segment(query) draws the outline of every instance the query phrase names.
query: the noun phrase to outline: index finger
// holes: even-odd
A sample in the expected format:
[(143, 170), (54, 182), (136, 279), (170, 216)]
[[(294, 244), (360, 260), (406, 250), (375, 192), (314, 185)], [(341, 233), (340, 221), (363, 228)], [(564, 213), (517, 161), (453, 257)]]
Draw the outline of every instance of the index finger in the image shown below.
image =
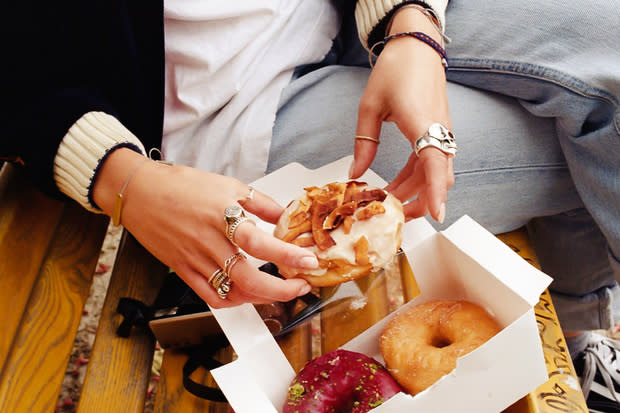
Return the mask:
[(261, 271), (247, 260), (242, 259), (230, 270), (229, 277), (234, 282), (234, 287), (242, 290), (256, 297), (262, 297), (274, 301), (286, 302), (295, 298), (308, 292), (310, 288), (308, 283), (304, 280), (300, 278), (284, 279), (279, 278), (265, 272)]
[(234, 234), (234, 240), (245, 252), (259, 259), (300, 269), (314, 269), (318, 267), (318, 261), (316, 256), (310, 251), (290, 243), (281, 240), (253, 225), (244, 224), (239, 225)]

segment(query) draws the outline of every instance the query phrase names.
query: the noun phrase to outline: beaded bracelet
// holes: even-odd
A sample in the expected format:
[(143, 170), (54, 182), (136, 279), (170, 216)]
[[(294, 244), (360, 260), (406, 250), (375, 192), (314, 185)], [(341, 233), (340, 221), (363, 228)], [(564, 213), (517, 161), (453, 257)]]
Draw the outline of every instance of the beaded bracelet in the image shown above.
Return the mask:
[(383, 48), (391, 40), (396, 38), (408, 36), (413, 37), (425, 43), (431, 47), (439, 54), (441, 58), (441, 62), (445, 70), (449, 69), (448, 68), (448, 61), (446, 52), (444, 48), (436, 41), (428, 35), (422, 32), (400, 32), (402, 33), (397, 33), (387, 36), (383, 40)]

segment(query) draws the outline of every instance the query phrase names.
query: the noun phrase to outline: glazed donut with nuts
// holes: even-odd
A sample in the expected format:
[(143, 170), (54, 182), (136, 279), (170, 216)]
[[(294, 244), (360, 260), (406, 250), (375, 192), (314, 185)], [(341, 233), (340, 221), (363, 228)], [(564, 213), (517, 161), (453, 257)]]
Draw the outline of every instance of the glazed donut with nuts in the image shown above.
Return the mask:
[(356, 279), (383, 268), (392, 260), (400, 247), (402, 239), (401, 231), (404, 221), (402, 202), (383, 189), (373, 187), (364, 182), (349, 181), (345, 183), (333, 182), (321, 187), (314, 186), (305, 188), (305, 193), (286, 207), (274, 230), (274, 236), (283, 240), (311, 250), (317, 255), (319, 262), (319, 269), (302, 272), (286, 267), (279, 268), (281, 274), (288, 278), (301, 277), (313, 286), (329, 286)]

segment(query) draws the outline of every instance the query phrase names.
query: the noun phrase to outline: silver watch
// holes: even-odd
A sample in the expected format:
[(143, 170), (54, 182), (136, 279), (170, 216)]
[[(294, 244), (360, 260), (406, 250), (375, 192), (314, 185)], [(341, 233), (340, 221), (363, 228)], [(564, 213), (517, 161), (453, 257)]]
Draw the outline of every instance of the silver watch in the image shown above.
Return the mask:
[(430, 125), (427, 131), (419, 138), (415, 141), (414, 148), (415, 152), (419, 157), (419, 152), (428, 147), (434, 147), (449, 155), (455, 156), (457, 152), (457, 145), (453, 133), (448, 129), (439, 123), (435, 123)]

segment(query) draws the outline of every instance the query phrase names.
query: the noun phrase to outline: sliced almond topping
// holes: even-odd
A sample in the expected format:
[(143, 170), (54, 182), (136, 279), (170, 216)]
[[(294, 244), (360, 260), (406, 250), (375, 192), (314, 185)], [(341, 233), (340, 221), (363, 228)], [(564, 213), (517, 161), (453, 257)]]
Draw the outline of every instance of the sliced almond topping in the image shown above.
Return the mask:
[(354, 219), (352, 216), (345, 216), (342, 223), (343, 232), (346, 234), (349, 234), (352, 226), (355, 220)]
[(357, 265), (365, 265), (369, 264), (370, 260), (368, 254), (368, 248), (369, 246), (367, 238), (365, 236), (361, 236), (354, 245), (355, 261)]
[(299, 212), (296, 211), (289, 216), (289, 220), (288, 229), (292, 229), (304, 224), (306, 222), (307, 222), (310, 215), (308, 212), (303, 211), (299, 211)]
[(358, 220), (367, 220), (373, 216), (385, 213), (385, 208), (380, 201), (373, 201), (363, 208), (357, 211), (356, 215), (355, 215)]
[(365, 205), (373, 201), (378, 201), (383, 202), (387, 196), (387, 194), (384, 190), (380, 189), (370, 189), (372, 190), (363, 191), (356, 193), (352, 195), (352, 200), (358, 203), (359, 207)]
[(353, 194), (360, 192), (362, 190), (359, 188), (363, 188), (367, 186), (368, 185), (364, 182), (354, 181), (349, 181), (346, 188), (343, 202), (346, 203), (351, 202)]
[(309, 247), (315, 245), (314, 237), (310, 236), (305, 236), (303, 237), (298, 237), (289, 242), (293, 243), (292, 244), (302, 247)]
[(312, 231), (312, 223), (310, 220), (306, 220), (304, 223), (293, 228), (283, 236), (282, 240), (286, 242), (290, 242), (294, 240), (302, 234), (308, 232)]
[(323, 229), (323, 223), (328, 214), (337, 206), (337, 200), (332, 200), (325, 202), (319, 202), (315, 201), (313, 204), (311, 221), (313, 237), (317, 246), (320, 250), (324, 250), (336, 244), (328, 231)]
[[(304, 246), (316, 245), (322, 251), (336, 244), (329, 233), (342, 225), (344, 234), (349, 234), (355, 219), (365, 220), (375, 215), (385, 213), (385, 209), (382, 204), (388, 194), (384, 190), (375, 188), (366, 190), (367, 183), (358, 181), (349, 181), (345, 183), (333, 182), (322, 187), (312, 186), (304, 188), (306, 192), (293, 212), (289, 213), (289, 232), (285, 234), (283, 240)], [(308, 236), (301, 236), (307, 232)], [(361, 255), (360, 259), (365, 260)]]
[(350, 202), (339, 206), (329, 213), (329, 214), (325, 219), (323, 223), (323, 229), (327, 230), (331, 230), (337, 228), (343, 220), (345, 216), (350, 216), (354, 214), (357, 206), (354, 202)]

